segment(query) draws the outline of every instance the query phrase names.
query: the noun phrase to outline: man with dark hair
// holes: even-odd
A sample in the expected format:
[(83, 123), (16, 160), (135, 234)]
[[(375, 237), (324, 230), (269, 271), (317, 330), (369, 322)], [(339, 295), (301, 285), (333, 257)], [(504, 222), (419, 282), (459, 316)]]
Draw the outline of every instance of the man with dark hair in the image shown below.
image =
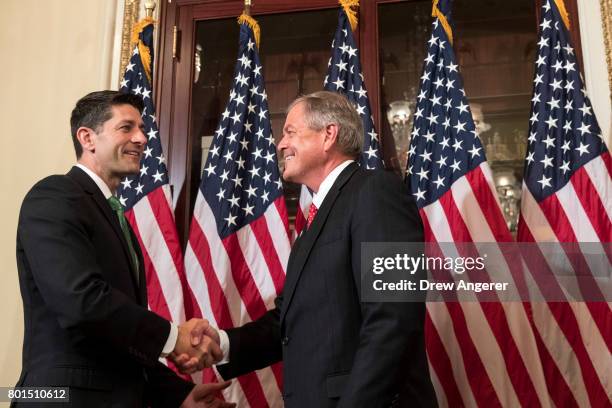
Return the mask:
[(428, 407), (438, 405), (429, 375), (424, 339), (424, 303), (365, 302), (361, 300), (361, 245), (365, 242), (422, 242), (423, 230), (415, 203), (400, 179), (392, 173), (363, 170), (355, 161), (362, 151), (363, 131), (361, 119), (349, 100), (337, 93), (323, 91), (300, 97), (290, 105), (278, 148), (285, 159), (283, 179), (306, 185), (314, 192), (306, 229), (294, 244), (288, 261), (286, 282), (282, 293), (276, 300), (276, 307), (257, 320), (238, 328), (218, 331), (211, 326), (201, 325), (194, 329), (194, 337), (198, 338), (204, 333), (219, 342), (227, 357), (217, 368), (223, 378), (232, 378), (283, 359), (284, 388), (283, 393), (286, 408), (319, 408)]
[(207, 341), (197, 348), (191, 346), (190, 332), (204, 322), (194, 319), (177, 327), (147, 309), (147, 296), (143, 262), (138, 243), (123, 214), (123, 210), (114, 194), (122, 178), (137, 173), (146, 143), (141, 115), (143, 104), (139, 97), (114, 91), (102, 91), (88, 94), (77, 102), (71, 117), (71, 129), (78, 163), (65, 175), (54, 175), (41, 180), (28, 192), (22, 204), (17, 231), (17, 261), (24, 312), (25, 329), (22, 372), (17, 385), (25, 387), (59, 386), (68, 387), (71, 406), (80, 407), (157, 407), (234, 406), (214, 399), (213, 393), (225, 387), (228, 383), (195, 386), (179, 377), (157, 359), (185, 353), (200, 365), (210, 364), (222, 357), (217, 345)]
[(111, 107), (121, 105), (130, 105), (142, 113), (144, 107), (143, 100), (138, 95), (129, 94), (113, 91), (100, 91), (98, 92), (93, 92), (80, 99), (73, 110), (70, 119), (71, 133), (77, 160), (82, 156), (83, 149), (77, 137), (77, 132), (80, 127), (85, 127), (99, 132), (101, 125), (112, 117)]

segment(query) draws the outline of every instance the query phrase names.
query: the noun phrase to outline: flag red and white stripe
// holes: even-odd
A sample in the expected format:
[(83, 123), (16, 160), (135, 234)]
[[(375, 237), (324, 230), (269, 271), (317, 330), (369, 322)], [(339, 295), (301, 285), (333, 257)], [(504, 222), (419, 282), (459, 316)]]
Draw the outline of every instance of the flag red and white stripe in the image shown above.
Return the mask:
[[(238, 58), (235, 70), (236, 79), (232, 86), (229, 99), (210, 148), (195, 205), (185, 257), (186, 276), (193, 295), (193, 317), (204, 317), (219, 329), (238, 327), (257, 319), (275, 306), (273, 302), (283, 289), (290, 249), (288, 218), (276, 156), (276, 148), (272, 134), (264, 83), (254, 34), (251, 25), (256, 23), (252, 18), (241, 16)], [(282, 407), (282, 365), (278, 363), (271, 366), (239, 377), (224, 393), (225, 398), (241, 407)], [(196, 377), (196, 381), (216, 381), (219, 375), (209, 368)]]
[(309, 208), (312, 202), (312, 195), (306, 186), (302, 185), (301, 187), (300, 194), (297, 211), (295, 218), (294, 225), (294, 234), (293, 241), (298, 236), (305, 227), (308, 215)]
[[(262, 217), (241, 229), (234, 235), (221, 239), (218, 234), (214, 214), (200, 192), (196, 201), (185, 258), (187, 280), (193, 294), (193, 317), (203, 317), (219, 328), (238, 327), (259, 317), (274, 306), (273, 301), (282, 289), (290, 248), (287, 211), (282, 197), (270, 205)], [(227, 400), (238, 403), (241, 407), (252, 407), (281, 406), (282, 375), (280, 364), (240, 377), (237, 382), (225, 395)], [(202, 378), (195, 377), (196, 381), (216, 381), (214, 372), (206, 369)]]
[(161, 316), (177, 324), (185, 321), (184, 299), (189, 297), (185, 276), (181, 245), (179, 241), (172, 209), (169, 189), (169, 185), (164, 185), (151, 192), (137, 203), (125, 214), (138, 239), (144, 259), (145, 270), (149, 308)]
[[(152, 19), (145, 19), (144, 23), (138, 24), (138, 40), (123, 77), (120, 88), (122, 92), (134, 94), (142, 98), (144, 106), (142, 117), (148, 139), (140, 165), (140, 171), (138, 175), (127, 177), (122, 181), (117, 191), (118, 198), (125, 207), (125, 215), (135, 233), (142, 251), (147, 285), (148, 305), (151, 310), (168, 320), (178, 324), (182, 323), (190, 312), (185, 306), (189, 307), (189, 289), (186, 282), (181, 244), (179, 240), (173, 213), (166, 166), (156, 121), (150, 81), (152, 74), (153, 60), (148, 60), (149, 66), (145, 66), (141, 58), (141, 52), (147, 51), (152, 56), (154, 26)], [(169, 366), (173, 368), (172, 363), (168, 361)]]
[[(610, 399), (612, 395), (612, 314), (609, 302), (552, 302), (533, 304), (533, 328), (539, 333), (538, 350), (543, 357), (543, 369), (548, 373), (547, 381), (554, 403), (572, 406), (611, 406)], [(612, 190), (610, 153), (606, 152), (589, 162), (572, 176), (571, 181), (554, 194), (538, 203), (525, 184), (523, 189), (521, 214), (518, 238), (520, 242), (612, 242), (612, 230), (610, 220), (612, 216), (612, 201), (610, 197)], [(538, 261), (544, 264), (548, 261), (543, 256)], [(572, 266), (572, 260), (567, 259), (566, 263)]]
[[(483, 302), (462, 302), (428, 302), (426, 324), (426, 345), (436, 392), (441, 406), (551, 406), (538, 352), (537, 341), (531, 330), (529, 305), (521, 303)], [(420, 210), (428, 242), (462, 242), (508, 242), (512, 240), (499, 206), (489, 167), (486, 161), (454, 183), (449, 191), (438, 200)], [(507, 276), (513, 276), (513, 265), (506, 264)]]

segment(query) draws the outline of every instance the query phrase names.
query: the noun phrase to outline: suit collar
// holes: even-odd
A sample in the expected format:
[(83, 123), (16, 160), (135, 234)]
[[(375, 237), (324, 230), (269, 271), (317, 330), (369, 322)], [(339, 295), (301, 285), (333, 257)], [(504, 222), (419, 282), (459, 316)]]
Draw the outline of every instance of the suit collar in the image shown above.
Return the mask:
[(82, 187), (84, 191), (90, 194), (95, 194), (97, 191), (103, 199), (104, 197), (100, 190), (92, 178), (83, 170), (77, 166), (73, 166), (67, 175), (75, 181)]
[(355, 162), (351, 162), (339, 175), (323, 201), (312, 223), (306, 232), (300, 236), (294, 245), (287, 269), (288, 272), (283, 292), (283, 305), (280, 318), (281, 322), (283, 321), (295, 291), (297, 283), (312, 249), (323, 227), (336, 200), (344, 186), (358, 170), (360, 166)]
[(111, 191), (107, 184), (94, 172), (81, 163), (78, 163), (74, 166), (79, 168), (89, 176), (95, 183), (102, 193), (105, 199), (109, 199), (112, 195)]

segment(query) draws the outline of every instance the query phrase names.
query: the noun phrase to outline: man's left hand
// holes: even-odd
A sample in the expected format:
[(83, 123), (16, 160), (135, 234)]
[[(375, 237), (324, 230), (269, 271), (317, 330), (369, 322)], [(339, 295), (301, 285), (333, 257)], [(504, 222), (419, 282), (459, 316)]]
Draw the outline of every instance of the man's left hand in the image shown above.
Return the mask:
[(232, 408), (236, 407), (236, 403), (225, 402), (215, 397), (221, 390), (226, 388), (231, 384), (231, 380), (219, 383), (199, 384), (194, 387), (179, 408)]

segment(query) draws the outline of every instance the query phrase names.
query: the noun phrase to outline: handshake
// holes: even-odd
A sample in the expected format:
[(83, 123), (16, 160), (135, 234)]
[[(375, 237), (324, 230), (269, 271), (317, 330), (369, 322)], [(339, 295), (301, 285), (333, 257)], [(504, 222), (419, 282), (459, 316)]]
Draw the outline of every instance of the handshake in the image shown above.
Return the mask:
[(173, 352), (168, 356), (182, 373), (190, 374), (208, 367), (210, 367), (223, 359), (223, 353), (219, 345), (220, 339), (218, 331), (213, 327), (209, 323), (206, 319), (192, 319), (178, 326), (178, 338)]

